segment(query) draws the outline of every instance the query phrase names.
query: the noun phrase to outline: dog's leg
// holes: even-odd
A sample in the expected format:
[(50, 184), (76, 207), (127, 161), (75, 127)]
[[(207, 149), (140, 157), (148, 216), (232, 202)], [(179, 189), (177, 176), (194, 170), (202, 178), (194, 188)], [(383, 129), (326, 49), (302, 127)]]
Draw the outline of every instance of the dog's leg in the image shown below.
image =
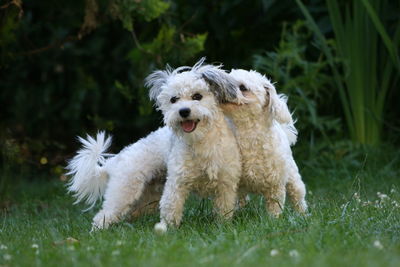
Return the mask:
[(163, 127), (161, 129), (145, 138), (126, 148), (113, 158), (108, 161), (106, 167), (109, 174), (109, 181), (105, 192), (103, 205), (101, 211), (93, 218), (93, 229), (99, 229), (106, 228), (111, 224), (119, 221), (139, 202), (143, 195), (144, 190), (146, 186), (160, 176), (166, 168), (164, 160), (165, 149), (166, 151), (170, 141), (166, 140), (169, 135)]
[(219, 182), (217, 189), (217, 193), (214, 199), (214, 204), (216, 208), (218, 213), (222, 218), (226, 219), (230, 219), (233, 215), (237, 198), (237, 183), (239, 179), (235, 179), (235, 177), (232, 177), (232, 173), (225, 172), (221, 172), (218, 178)]
[(153, 214), (159, 210), (159, 204), (161, 197), (162, 191), (165, 183), (165, 179), (155, 178), (150, 183), (146, 184), (141, 197), (135, 204), (131, 214), (132, 218), (137, 218), (143, 215)]
[(165, 185), (164, 190), (160, 202), (160, 215), (161, 219), (160, 223), (155, 225), (155, 231), (159, 233), (163, 233), (167, 231), (167, 226), (179, 226), (182, 218), (184, 205), (186, 199), (189, 193), (189, 189), (187, 184), (179, 183), (179, 178), (173, 177), (167, 177), (167, 181)]
[(307, 210), (307, 204), (305, 199), (306, 191), (305, 185), (301, 178), (301, 177), (296, 166), (295, 165), (293, 169), (292, 167), (289, 173), (289, 179), (287, 184), (286, 187), (288, 195), (296, 211), (302, 214), (305, 214)]
[(219, 215), (224, 219), (230, 219), (233, 215), (235, 207), (237, 197), (235, 191), (225, 189), (227, 187), (223, 187), (218, 189), (218, 191), (217, 195), (214, 199), (214, 204), (216, 208)]
[(110, 181), (107, 188), (104, 196), (104, 200), (102, 208), (96, 215), (93, 220), (93, 229), (99, 229), (108, 228), (109, 224), (115, 223), (121, 220), (130, 210), (132, 206), (142, 195), (146, 182), (146, 181), (141, 174), (129, 178), (125, 176), (117, 177), (110, 177)]
[(283, 210), (285, 202), (286, 192), (285, 185), (281, 184), (277, 184), (279, 185), (275, 185), (271, 186), (269, 191), (264, 193), (264, 195), (266, 202), (266, 207), (268, 211), (271, 215), (275, 217), (279, 217)]

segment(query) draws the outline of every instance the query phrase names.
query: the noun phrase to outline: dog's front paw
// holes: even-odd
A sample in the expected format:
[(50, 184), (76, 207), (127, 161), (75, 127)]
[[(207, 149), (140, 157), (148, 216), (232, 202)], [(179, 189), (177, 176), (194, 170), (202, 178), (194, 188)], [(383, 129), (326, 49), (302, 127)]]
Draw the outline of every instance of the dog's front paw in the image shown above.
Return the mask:
[(308, 207), (306, 202), (305, 200), (301, 200), (301, 201), (295, 204), (294, 207), (297, 212), (303, 215), (307, 215), (307, 211)]
[(167, 231), (167, 224), (163, 221), (160, 222), (154, 225), (154, 231), (158, 234), (162, 235), (166, 233)]
[(272, 216), (274, 218), (279, 218), (281, 215), (283, 211), (280, 204), (275, 202), (269, 202), (271, 203), (267, 203), (267, 210), (271, 217)]

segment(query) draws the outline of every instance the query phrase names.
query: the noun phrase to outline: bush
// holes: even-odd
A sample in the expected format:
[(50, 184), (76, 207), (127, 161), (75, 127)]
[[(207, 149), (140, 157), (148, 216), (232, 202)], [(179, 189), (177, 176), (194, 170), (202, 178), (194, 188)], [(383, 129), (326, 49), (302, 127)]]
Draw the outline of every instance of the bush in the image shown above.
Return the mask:
[(296, 126), (300, 133), (300, 138), (312, 144), (315, 138), (323, 137), (323, 142), (331, 142), (332, 136), (337, 137), (341, 129), (340, 118), (326, 115), (321, 115), (321, 107), (320, 102), (327, 106), (332, 99), (332, 82), (328, 74), (328, 65), (326, 59), (320, 54), (311, 55), (316, 51), (308, 45), (312, 39), (312, 35), (303, 21), (298, 21), (291, 25), (285, 24), (278, 47), (273, 51), (266, 52), (254, 56), (253, 66), (257, 70), (265, 74), (275, 82), (278, 92), (284, 93), (289, 96), (288, 104), (290, 109), (294, 111), (294, 116), (297, 120)]

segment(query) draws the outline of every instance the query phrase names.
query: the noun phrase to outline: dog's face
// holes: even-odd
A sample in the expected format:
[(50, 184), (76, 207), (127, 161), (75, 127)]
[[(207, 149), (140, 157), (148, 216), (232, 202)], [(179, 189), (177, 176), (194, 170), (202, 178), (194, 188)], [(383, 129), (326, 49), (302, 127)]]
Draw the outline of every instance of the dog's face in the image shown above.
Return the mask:
[(195, 137), (202, 136), (212, 127), (219, 127), (213, 124), (216, 118), (222, 118), (222, 113), (218, 103), (227, 102), (236, 102), (241, 98), (238, 84), (234, 78), (229, 75), (218, 66), (204, 65), (204, 57), (192, 67), (183, 67), (173, 70), (169, 68), (164, 71), (157, 71), (151, 74), (147, 79), (146, 85), (150, 88), (150, 98), (156, 101), (157, 108), (162, 111), (165, 124), (170, 127), (179, 135)]
[(202, 132), (212, 124), (213, 119), (219, 111), (218, 104), (214, 95), (210, 90), (209, 85), (204, 79), (192, 72), (182, 72), (169, 79), (158, 96), (157, 101), (159, 108), (162, 112), (164, 117), (164, 123), (173, 129), (176, 133), (183, 134), (190, 134), (198, 131)]
[(266, 77), (255, 71), (249, 71), (238, 69), (236, 70), (232, 70), (229, 75), (234, 78), (238, 82), (240, 90), (241, 100), (236, 103), (231, 103), (231, 102), (221, 105), (224, 114), (232, 118), (237, 121), (244, 120), (248, 120), (252, 118), (256, 118), (256, 120), (265, 119), (270, 120), (274, 119), (281, 123), (293, 123), (291, 114), (286, 103), (287, 99), (285, 95), (278, 95), (274, 86)]
[(274, 88), (270, 81), (259, 73), (254, 71), (249, 71), (238, 69), (233, 69), (229, 75), (236, 79), (239, 85), (240, 93), (243, 97), (239, 104), (230, 102), (221, 104), (221, 106), (225, 114), (231, 117), (239, 116), (240, 114), (243, 118), (250, 116), (260, 116), (261, 113), (265, 112), (265, 110), (270, 108), (270, 100), (271, 93), (276, 93)]

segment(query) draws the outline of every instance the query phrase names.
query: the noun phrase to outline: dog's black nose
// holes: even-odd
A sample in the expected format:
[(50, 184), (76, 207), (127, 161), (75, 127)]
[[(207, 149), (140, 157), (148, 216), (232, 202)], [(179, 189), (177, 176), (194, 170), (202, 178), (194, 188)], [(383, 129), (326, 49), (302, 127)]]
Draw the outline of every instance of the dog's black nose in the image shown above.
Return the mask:
[(180, 113), (181, 117), (186, 118), (189, 116), (191, 111), (190, 108), (183, 108), (179, 110), (179, 115)]

